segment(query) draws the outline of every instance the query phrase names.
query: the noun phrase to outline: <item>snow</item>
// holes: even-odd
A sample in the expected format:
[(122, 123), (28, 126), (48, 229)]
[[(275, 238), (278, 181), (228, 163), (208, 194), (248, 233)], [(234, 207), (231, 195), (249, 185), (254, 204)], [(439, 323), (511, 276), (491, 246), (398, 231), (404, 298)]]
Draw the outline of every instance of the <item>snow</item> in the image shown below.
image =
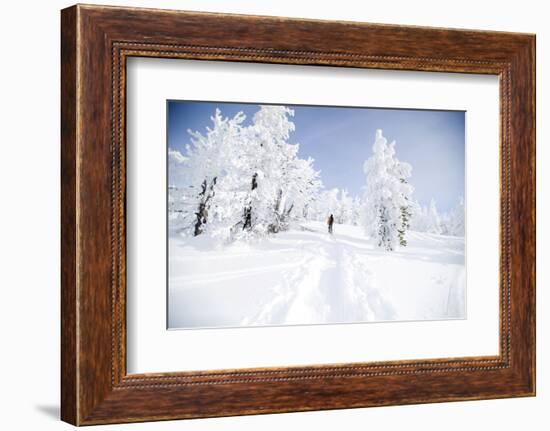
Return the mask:
[[(408, 182), (413, 166), (396, 158), (396, 142), (388, 143), (381, 129), (377, 130), (371, 155), (364, 163), (365, 183), (363, 198), (350, 196), (346, 188), (326, 190), (312, 158), (298, 158), (299, 143), (290, 144), (294, 111), (285, 106), (260, 106), (249, 125), (244, 125), (245, 115), (241, 112), (230, 118), (216, 110), (205, 133), (189, 130), (190, 141), (184, 154), (169, 148), (169, 328), (226, 327), (448, 319), (465, 317), (464, 226), (464, 201), (441, 220), (433, 200), (429, 209), (421, 207), (413, 198), (414, 187)], [(335, 220), (335, 235), (329, 235), (324, 221)], [(463, 235), (459, 237), (444, 235), (449, 233)], [(411, 216), (416, 229), (411, 231)]]
[(465, 279), (464, 238), (411, 231), (407, 233), (407, 246), (390, 252), (377, 247), (375, 241), (367, 238), (362, 227), (335, 223), (333, 236), (328, 234), (326, 224), (322, 222), (305, 221), (274, 235), (256, 239), (240, 240), (225, 244), (209, 236), (182, 236), (174, 228), (169, 235), (169, 328), (192, 328), (311, 324), (453, 319), (465, 318)]
[(366, 233), (372, 237), (376, 237), (378, 246), (390, 251), (394, 250), (399, 245), (407, 246), (406, 233), (410, 226), (409, 221), (412, 214), (411, 201), (414, 189), (406, 180), (411, 176), (412, 168), (408, 163), (400, 162), (395, 156), (395, 140), (388, 145), (388, 142), (380, 128), (376, 132), (372, 156), (364, 162), (364, 171), (366, 178), (366, 185), (364, 189), (364, 213), (363, 222)]

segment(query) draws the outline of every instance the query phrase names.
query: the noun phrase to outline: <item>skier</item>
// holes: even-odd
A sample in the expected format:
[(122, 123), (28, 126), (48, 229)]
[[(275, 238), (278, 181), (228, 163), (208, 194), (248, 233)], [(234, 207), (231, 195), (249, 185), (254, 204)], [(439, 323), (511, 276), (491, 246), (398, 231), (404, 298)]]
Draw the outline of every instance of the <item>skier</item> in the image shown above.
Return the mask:
[(328, 228), (329, 235), (333, 233), (333, 227), (334, 219), (333, 214), (330, 214), (330, 215), (327, 220)]

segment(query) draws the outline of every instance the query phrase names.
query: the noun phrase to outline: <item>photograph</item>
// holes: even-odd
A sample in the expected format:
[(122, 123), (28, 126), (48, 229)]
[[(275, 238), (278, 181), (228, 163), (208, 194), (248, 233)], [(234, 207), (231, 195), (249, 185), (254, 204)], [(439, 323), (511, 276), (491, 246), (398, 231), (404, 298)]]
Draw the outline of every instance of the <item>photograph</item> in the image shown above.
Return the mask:
[(546, 327), (537, 289), (545, 266), (536, 264), (545, 237), (537, 218), (548, 219), (536, 187), (550, 182), (550, 169), (536, 169), (542, 153), (535, 143), (549, 111), (535, 88), (547, 85), (544, 56), (550, 46), (550, 30), (540, 2), (528, 1), (496, 9), (493, 4), (463, 2), (450, 13), (438, 3), (392, 3), (271, 1), (219, 6), (219, 2), (186, 2), (185, 11), (147, 0), (140, 5), (118, 0), (104, 5), (37, 2), (31, 14), (27, 3), (9, 2), (4, 9), (8, 50), (4, 97), (12, 115), (3, 125), (6, 193), (7, 275), (4, 320), (8, 383), (3, 385), (10, 401), (5, 429), (65, 429), (70, 426), (117, 425), (122, 429), (262, 429), (363, 430), (367, 428), (428, 431), (476, 429), (480, 415), (500, 431), (524, 429), (526, 421), (548, 423), (549, 400), (538, 389), (550, 385), (549, 373), (540, 374)]
[(458, 111), (202, 101), (167, 100), (167, 323), (168, 329), (219, 328), (459, 319), (466, 319), (465, 214), (465, 111)]

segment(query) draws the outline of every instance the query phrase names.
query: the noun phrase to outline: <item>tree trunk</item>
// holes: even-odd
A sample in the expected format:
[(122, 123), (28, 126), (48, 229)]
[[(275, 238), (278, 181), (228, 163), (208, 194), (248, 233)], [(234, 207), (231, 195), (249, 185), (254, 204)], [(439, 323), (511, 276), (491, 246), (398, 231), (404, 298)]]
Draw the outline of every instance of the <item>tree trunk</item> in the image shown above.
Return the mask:
[[(244, 217), (243, 230), (250, 230), (252, 226), (252, 203), (249, 201), (248, 205), (245, 207), (244, 212)], [(257, 187), (257, 173), (256, 173), (252, 176), (251, 187), (251, 191), (255, 190)]]
[(208, 210), (208, 205), (210, 200), (214, 197), (215, 193), (214, 187), (215, 187), (217, 181), (217, 177), (214, 177), (209, 187), (206, 179), (202, 182), (201, 187), (201, 191), (199, 194), (200, 200), (196, 214), (195, 212), (196, 220), (194, 227), (194, 237), (199, 235), (204, 231), (204, 226), (207, 222)]
[(275, 219), (273, 223), (269, 226), (268, 231), (269, 232), (274, 233), (278, 233), (280, 229), (281, 222), (281, 218), (282, 220), (284, 214), (279, 213), (281, 205), (282, 199), (282, 189), (279, 189), (277, 195), (276, 201), (274, 207), (274, 217)]

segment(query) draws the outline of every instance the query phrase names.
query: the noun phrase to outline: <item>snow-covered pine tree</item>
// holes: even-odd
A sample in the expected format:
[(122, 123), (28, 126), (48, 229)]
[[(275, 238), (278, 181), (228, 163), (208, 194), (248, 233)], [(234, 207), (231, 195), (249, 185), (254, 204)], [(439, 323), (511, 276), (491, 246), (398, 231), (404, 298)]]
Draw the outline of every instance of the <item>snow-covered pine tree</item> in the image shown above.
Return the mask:
[(289, 215), (295, 210), (293, 203), (289, 199), (288, 195), (292, 188), (292, 183), (295, 170), (295, 162), (297, 159), (298, 145), (291, 145), (287, 143), (280, 146), (278, 150), (281, 152), (280, 163), (280, 171), (275, 175), (273, 179), (276, 183), (276, 193), (271, 221), (267, 228), (269, 233), (276, 233), (287, 228)]
[(248, 195), (245, 200), (242, 219), (242, 229), (248, 231), (254, 231), (261, 234), (268, 232), (271, 227), (278, 224), (277, 200), (279, 195), (282, 200), (283, 187), (289, 163), (296, 158), (297, 147), (288, 144), (289, 135), (295, 128), (294, 123), (288, 118), (294, 116), (294, 111), (284, 106), (270, 106), (262, 105), (253, 118), (253, 123), (248, 129), (249, 139), (248, 158), (251, 168), (250, 184)]
[[(407, 246), (406, 233), (410, 227), (410, 222), (413, 215), (413, 211), (414, 205), (410, 196), (412, 193), (412, 186), (409, 193), (404, 193), (402, 197), (402, 202), (400, 208), (401, 225), (398, 229), (399, 242), (401, 246)], [(411, 176), (412, 167), (407, 163), (401, 163), (396, 158), (393, 171), (394, 176), (399, 180), (401, 184), (406, 185), (408, 184), (407, 178)]]
[(314, 201), (322, 185), (318, 172), (313, 167), (313, 159), (299, 159), (294, 153), (294, 157), (286, 161), (283, 171), (283, 175), (280, 188), (277, 194), (274, 211), (274, 221), (269, 227), (269, 232), (277, 232), (288, 228), (291, 221), (305, 218), (306, 210)]
[(449, 215), (448, 230), (448, 234), (455, 236), (465, 236), (465, 228), (466, 224), (465, 219), (465, 213), (464, 200), (461, 196), (456, 206), (452, 210)]
[(413, 199), (411, 205), (412, 212), (412, 216), (410, 222), (410, 229), (414, 231), (421, 232), (426, 232), (428, 223), (427, 220), (428, 218), (427, 213), (428, 211), (426, 207), (421, 205), (417, 200)]
[(319, 221), (325, 221), (330, 214), (333, 214), (336, 223), (356, 225), (360, 224), (363, 210), (363, 205), (361, 199), (357, 196), (352, 197), (346, 189), (341, 190), (337, 188), (324, 190), (319, 193), (317, 198), (311, 203), (308, 219)]
[(336, 222), (342, 224), (351, 224), (353, 217), (353, 200), (346, 188), (340, 191), (340, 196), (338, 200), (338, 205), (335, 216)]
[[(315, 201), (322, 184), (319, 178), (319, 172), (315, 171), (312, 158), (305, 160), (298, 158), (299, 145), (288, 144), (290, 132), (294, 130), (294, 125), (289, 119), (293, 114), (292, 110), (282, 106), (261, 106), (249, 126), (242, 126), (245, 117), (241, 112), (233, 118), (224, 118), (218, 109), (212, 118), (213, 125), (204, 133), (189, 131), (192, 144), (187, 146), (185, 161), (185, 187), (170, 187), (170, 201), (172, 206), (178, 201), (186, 201), (187, 229), (195, 236), (207, 232), (211, 236), (227, 240), (235, 237), (277, 232), (288, 227), (290, 221), (303, 218), (307, 208)], [(182, 200), (176, 197), (177, 192), (183, 194)]]
[(361, 222), (361, 217), (363, 204), (359, 196), (355, 196), (353, 199), (352, 208), (352, 215), (351, 224), (356, 226), (360, 224)]
[(307, 218), (309, 220), (320, 221), (324, 221), (327, 216), (327, 211), (326, 202), (324, 198), (327, 190), (321, 190), (310, 204), (308, 207)]
[(331, 214), (335, 215), (338, 211), (340, 206), (340, 202), (339, 201), (338, 196), (340, 192), (338, 188), (334, 188), (329, 190), (324, 191), (321, 197), (322, 204), (321, 207), (320, 220), (322, 221), (326, 220), (329, 215)]
[(288, 144), (281, 147), (282, 156), (280, 170), (281, 168), (280, 180), (277, 186), (276, 194), (273, 209), (273, 219), (267, 228), (270, 233), (276, 233), (285, 228), (285, 218), (294, 210), (292, 204), (287, 210), (287, 202), (286, 202), (288, 187), (290, 184), (290, 177), (292, 170), (292, 162), (296, 157), (298, 147), (295, 145), (290, 145)]
[(435, 200), (432, 198), (428, 209), (427, 216), (427, 223), (426, 232), (436, 234), (442, 234), (442, 230), (441, 221), (440, 217)]
[(183, 192), (185, 185), (184, 180), (185, 164), (188, 159), (177, 150), (169, 148), (168, 151), (168, 176), (169, 180), (168, 191), (168, 214), (171, 227), (179, 229), (186, 224), (186, 220), (187, 210), (185, 196)]
[(235, 151), (239, 142), (242, 138), (242, 123), (245, 119), (245, 115), (241, 111), (231, 119), (222, 117), (221, 110), (217, 109), (211, 119), (213, 124), (204, 135), (197, 131), (187, 130), (191, 137), (191, 145), (187, 145), (187, 152), (188, 162), (186, 167), (188, 188), (184, 191), (188, 203), (194, 207), (194, 219), (191, 226), (194, 237), (204, 232), (211, 214), (211, 207), (220, 182), (231, 173), (230, 164), (231, 160), (238, 156)]
[(364, 200), (364, 225), (366, 234), (376, 239), (378, 246), (388, 251), (395, 250), (398, 245), (406, 245), (406, 233), (409, 227), (408, 220), (410, 216), (408, 212), (412, 199), (413, 187), (406, 181), (411, 175), (412, 168), (408, 163), (400, 162), (395, 156), (395, 140), (389, 146), (380, 129), (376, 131), (374, 144), (372, 148), (373, 154), (364, 164), (364, 172), (366, 176), (366, 182)]

